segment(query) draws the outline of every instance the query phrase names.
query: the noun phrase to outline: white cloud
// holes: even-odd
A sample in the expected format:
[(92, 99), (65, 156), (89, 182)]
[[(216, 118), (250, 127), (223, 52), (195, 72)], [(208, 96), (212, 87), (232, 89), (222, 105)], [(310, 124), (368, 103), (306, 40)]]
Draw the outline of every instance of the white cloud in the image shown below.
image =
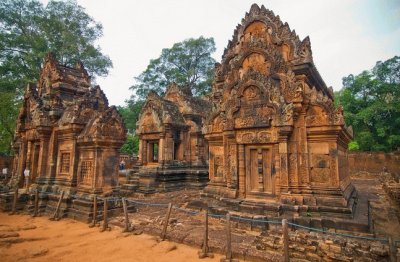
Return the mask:
[[(100, 21), (104, 28), (104, 35), (99, 41), (102, 50), (111, 57), (114, 66), (108, 77), (97, 79), (112, 104), (121, 104), (132, 94), (128, 89), (133, 83), (133, 77), (141, 73), (146, 67), (150, 59), (159, 57), (162, 48), (170, 47), (175, 43), (191, 37), (205, 36), (214, 37), (217, 47), (214, 57), (219, 61), (224, 49), (231, 38), (235, 27), (249, 10), (254, 0), (185, 1), (169, 0), (126, 1), (110, 0), (77, 0), (96, 21)], [(399, 4), (395, 1), (381, 5), (381, 1), (341, 0), (331, 1), (311, 0), (307, 1), (270, 0), (258, 2), (259, 5), (264, 4), (266, 8), (270, 9), (299, 34), (301, 39), (310, 35), (315, 64), (327, 85), (331, 85), (337, 90), (341, 88), (341, 78), (351, 73), (357, 74), (365, 69), (369, 69), (379, 60), (384, 60), (400, 54), (400, 29)]]

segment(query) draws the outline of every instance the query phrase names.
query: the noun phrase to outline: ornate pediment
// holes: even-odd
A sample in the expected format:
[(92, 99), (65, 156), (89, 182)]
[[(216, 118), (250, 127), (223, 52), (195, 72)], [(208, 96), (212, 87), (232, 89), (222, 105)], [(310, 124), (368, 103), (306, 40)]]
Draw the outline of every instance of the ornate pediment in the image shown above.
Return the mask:
[(78, 63), (75, 67), (70, 67), (60, 64), (52, 53), (48, 53), (44, 60), (38, 83), (38, 91), (40, 96), (47, 94), (50, 94), (53, 88), (63, 86), (63, 85), (71, 87), (71, 88), (88, 90), (87, 89), (91, 86), (90, 77), (88, 73), (84, 67), (82, 63)]
[[(253, 5), (244, 18), (234, 31), (233, 39), (229, 42), (221, 61), (215, 65), (215, 75), (212, 92), (209, 97), (214, 104), (213, 113), (218, 118), (207, 118), (205, 132), (218, 132), (235, 129), (267, 127), (274, 125), (293, 125), (293, 121), (300, 110), (303, 103), (322, 104), (326, 107), (332, 108), (333, 103), (325, 86), (313, 87), (313, 81), (309, 79), (308, 72), (299, 70), (298, 65), (311, 64), (313, 78), (319, 76), (313, 64), (310, 40), (307, 36), (302, 42), (295, 32), (291, 30), (287, 23), (282, 23), (279, 17), (263, 6)], [(219, 115), (226, 115), (223, 127)], [(332, 110), (326, 110), (330, 120), (333, 116)]]
[(312, 62), (312, 55), (310, 46), (310, 42), (308, 36), (301, 42), (295, 31), (290, 29), (289, 25), (281, 21), (279, 16), (276, 16), (272, 11), (267, 9), (262, 5), (260, 9), (259, 5), (253, 4), (249, 12), (245, 14), (245, 16), (235, 30), (231, 41), (229, 41), (228, 46), (224, 51), (223, 60), (232, 56), (236, 49), (241, 48), (242, 43), (254, 43), (258, 41), (268, 44), (273, 44), (278, 47), (286, 61), (292, 61), (297, 63)]
[(163, 129), (161, 120), (156, 112), (149, 107), (147, 110), (143, 111), (137, 124), (137, 128), (138, 127), (136, 132), (139, 134), (150, 133), (162, 132)]
[(124, 141), (126, 137), (126, 133), (122, 118), (119, 114), (115, 106), (112, 106), (105, 111), (100, 113), (96, 117), (92, 117), (86, 125), (79, 138), (84, 139), (91, 139), (95, 138), (105, 140), (103, 139), (114, 141)]

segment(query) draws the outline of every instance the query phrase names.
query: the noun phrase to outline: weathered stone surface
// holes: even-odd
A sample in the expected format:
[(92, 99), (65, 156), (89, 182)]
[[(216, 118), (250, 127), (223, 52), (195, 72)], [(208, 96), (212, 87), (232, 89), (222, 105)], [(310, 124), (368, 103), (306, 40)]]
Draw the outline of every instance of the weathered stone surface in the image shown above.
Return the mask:
[[(302, 215), (312, 212), (334, 213), (344, 217), (351, 217), (351, 198), (353, 189), (347, 174), (347, 145), (352, 137), (352, 131), (345, 126), (342, 108), (335, 108), (332, 88), (325, 85), (313, 62), (309, 37), (302, 40), (271, 11), (254, 4), (234, 32), (233, 38), (228, 44), (223, 55), (221, 63), (216, 65), (212, 91), (209, 97), (213, 104), (213, 110), (204, 124), (203, 131), (209, 144), (209, 175), (210, 181), (205, 191), (208, 196), (246, 199), (246, 208), (259, 206), (263, 212), (275, 202), (276, 209), (292, 214), (296, 213)], [(263, 201), (266, 207), (261, 207)]]
[[(14, 157), (10, 187), (25, 187), (28, 199), (27, 209), (32, 211), (35, 191), (39, 191), (39, 209), (54, 212), (61, 191), (65, 192), (60, 211), (60, 217), (65, 216), (72, 212), (74, 217), (87, 221), (91, 215), (93, 194), (113, 194), (118, 188), (118, 175), (119, 149), (125, 141), (126, 133), (121, 117), (114, 106), (109, 107), (107, 98), (99, 86), (92, 87), (89, 76), (82, 64), (72, 67), (61, 65), (52, 54), (48, 54), (44, 60), (43, 67), (40, 73), (39, 80), (36, 84), (31, 83), (27, 86), (17, 121), (15, 136), (13, 143)], [(1, 198), (7, 197), (3, 194)]]
[[(289, 254), (292, 261), (389, 261), (389, 254), (382, 250), (388, 250), (388, 244), (385, 242), (357, 239), (317, 232), (310, 232), (303, 230), (289, 230)], [(234, 258), (252, 261), (282, 261), (283, 251), (282, 230), (281, 226), (269, 230), (264, 228), (262, 232), (252, 230), (248, 226), (246, 230), (244, 226), (247, 222), (238, 222), (237, 219), (232, 219), (232, 243)], [(170, 219), (175, 221), (169, 224), (167, 232), (167, 239), (180, 242), (200, 248), (203, 238), (203, 215), (200, 211), (195, 216), (181, 210), (173, 209)], [(142, 207), (139, 212), (131, 214), (131, 218), (136, 227), (148, 233), (159, 235), (162, 229), (162, 222), (165, 215), (165, 208), (151, 207)], [(209, 217), (209, 246), (213, 252), (224, 252), (226, 244), (225, 227), (226, 223), (224, 219)], [(159, 203), (168, 199), (176, 199), (175, 205), (187, 209), (187, 201), (198, 198), (199, 191), (188, 190), (184, 192), (180, 191), (157, 194), (146, 200), (152, 203)], [(184, 195), (190, 195), (189, 199), (185, 200)], [(232, 216), (239, 217), (238, 213), (232, 213)]]
[(20, 187), (24, 185), (24, 170), (30, 170), (28, 185), (36, 184), (43, 185), (53, 184), (63, 187), (75, 187), (82, 192), (93, 193), (104, 193), (111, 192), (117, 185), (119, 148), (124, 142), (126, 133), (120, 116), (114, 106), (109, 107), (107, 98), (99, 86), (91, 87), (90, 77), (81, 63), (74, 68), (63, 66), (50, 53), (45, 59), (37, 84), (29, 84), (26, 89), (22, 106), (18, 118), (15, 138), (13, 146), (15, 152), (13, 182)]
[(190, 89), (173, 84), (171, 84), (167, 89), (163, 98), (154, 92), (150, 92), (142, 108), (138, 122), (136, 132), (139, 137), (138, 172), (138, 192), (151, 193), (175, 190), (180, 188), (201, 187), (205, 186), (208, 180), (208, 173), (207, 162), (208, 158), (207, 149), (207, 144), (201, 132), (201, 128), (206, 117), (211, 109), (211, 104), (206, 100), (192, 96)]

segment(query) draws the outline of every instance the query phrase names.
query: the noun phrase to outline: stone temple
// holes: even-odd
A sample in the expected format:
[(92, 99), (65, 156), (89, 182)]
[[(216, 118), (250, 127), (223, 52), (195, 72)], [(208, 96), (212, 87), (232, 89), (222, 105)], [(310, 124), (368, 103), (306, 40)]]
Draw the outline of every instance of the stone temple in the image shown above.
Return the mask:
[[(325, 84), (313, 61), (310, 38), (302, 39), (274, 14), (263, 6), (253, 5), (237, 27), (223, 54), (221, 63), (217, 63), (211, 93), (205, 98), (194, 97), (189, 88), (171, 84), (163, 96), (150, 92), (141, 111), (136, 130), (140, 142), (137, 165), (126, 176), (123, 193), (138, 192), (148, 194), (187, 188), (204, 188), (202, 196), (211, 201), (218, 199), (220, 205), (237, 211), (270, 216), (314, 217), (325, 216), (353, 218), (355, 205), (355, 191), (347, 172), (347, 146), (352, 137), (352, 129), (345, 126), (342, 108), (334, 106), (333, 90)], [(91, 87), (90, 78), (80, 63), (74, 68), (61, 65), (49, 54), (45, 60), (38, 84), (28, 84), (18, 120), (14, 146), (15, 155), (12, 182), (22, 188), (24, 181), (24, 171), (29, 170), (29, 188), (49, 193), (63, 191), (68, 192), (63, 207), (69, 213), (90, 216), (90, 207), (94, 194), (110, 195), (118, 191), (118, 167), (119, 149), (125, 140), (126, 134), (121, 118), (114, 107), (110, 107), (100, 87)], [(56, 200), (46, 193), (41, 202), (42, 206), (53, 207)]]
[(49, 193), (65, 192), (64, 211), (67, 212), (79, 209), (79, 204), (84, 200), (89, 200), (95, 194), (113, 194), (118, 188), (118, 175), (119, 149), (125, 141), (126, 133), (122, 120), (115, 107), (109, 107), (107, 98), (99, 86), (91, 87), (90, 77), (81, 63), (74, 68), (59, 64), (52, 54), (48, 54), (45, 59), (38, 83), (27, 86), (17, 122), (16, 132), (13, 147), (15, 154), (13, 167), (14, 171), (11, 182), (14, 186), (23, 187), (25, 182), (24, 174), (29, 171), (28, 191), (35, 189), (46, 193), (41, 200), (41, 206), (52, 206), (54, 202)]
[(311, 46), (309, 36), (302, 40), (284, 23), (272, 11), (254, 4), (234, 31), (233, 37), (224, 52), (221, 63), (216, 65), (215, 76), (210, 97), (213, 108), (203, 127), (203, 131), (209, 147), (209, 180), (204, 195), (221, 199), (237, 210), (279, 215), (283, 213), (305, 214), (315, 212), (337, 216), (352, 217), (353, 197), (354, 190), (347, 173), (347, 146), (352, 136), (352, 129), (345, 127), (342, 108), (335, 108), (332, 87), (328, 88), (319, 74), (313, 61)]
[(139, 168), (137, 176), (137, 188), (139, 192), (146, 193), (151, 193), (175, 190), (181, 188), (195, 188), (205, 186), (208, 180), (208, 169), (207, 165), (208, 155), (208, 151), (207, 144), (201, 130), (206, 117), (211, 110), (211, 106), (209, 102), (201, 98), (193, 97), (189, 88), (179, 86), (175, 84), (171, 84), (167, 89), (164, 97), (161, 97), (154, 92), (150, 92), (142, 108), (138, 122), (136, 133), (140, 139), (138, 164)]

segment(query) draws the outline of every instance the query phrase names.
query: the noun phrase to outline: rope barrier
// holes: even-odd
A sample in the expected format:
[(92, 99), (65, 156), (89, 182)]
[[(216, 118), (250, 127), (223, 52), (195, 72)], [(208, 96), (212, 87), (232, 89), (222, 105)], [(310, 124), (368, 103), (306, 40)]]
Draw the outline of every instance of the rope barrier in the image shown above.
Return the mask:
[(288, 225), (295, 227), (304, 229), (312, 231), (319, 232), (327, 234), (340, 236), (345, 237), (360, 239), (377, 241), (388, 242), (388, 239), (380, 238), (376, 238), (365, 236), (357, 236), (343, 233), (339, 233), (327, 231), (322, 229), (313, 228), (305, 226), (300, 225), (293, 223), (288, 222)]
[(211, 217), (218, 218), (224, 218), (227, 216), (224, 215), (210, 214), (211, 213), (207, 214)]
[[(332, 232), (320, 229), (308, 227), (293, 223), (288, 222), (288, 225), (295, 227), (318, 232), (345, 237), (375, 241), (387, 242), (389, 239), (380, 238), (376, 238), (365, 236), (357, 236), (348, 234)], [(249, 218), (245, 218), (236, 216), (231, 216), (231, 219), (234, 220), (256, 223), (274, 224), (281, 225), (282, 221), (270, 220), (265, 220)], [(142, 205), (167, 207), (169, 204), (146, 203), (133, 200), (128, 200), (126, 201)], [(199, 214), (200, 212), (193, 211), (178, 207), (174, 206), (172, 207), (177, 210), (195, 215)], [(221, 215), (213, 214), (209, 213), (208, 216), (216, 218), (225, 218), (225, 215)]]
[(248, 222), (254, 222), (270, 224), (279, 224), (283, 223), (281, 221), (269, 220), (265, 220), (249, 218), (244, 218), (235, 216), (231, 216), (232, 221), (234, 219), (241, 221), (240, 220)]
[(200, 212), (193, 211), (185, 209), (179, 207), (173, 206), (174, 209), (184, 212), (194, 215), (198, 215)]
[(168, 204), (155, 203), (151, 203), (141, 202), (133, 200), (128, 200), (127, 198), (127, 202), (136, 203), (134, 204), (144, 205), (158, 207), (168, 207)]
[[(365, 236), (359, 236), (342, 233), (331, 232), (321, 229), (309, 227), (301, 225), (294, 223), (288, 222), (287, 224), (293, 227), (321, 233), (333, 235), (350, 238), (368, 240), (375, 241), (388, 242), (389, 240), (385, 238), (377, 238)], [(281, 221), (256, 219), (252, 218), (247, 218), (235, 216), (229, 217), (233, 220), (248, 222), (253, 223), (278, 224), (281, 225)], [(120, 209), (122, 208), (122, 199), (117, 197), (112, 197), (106, 198), (102, 197), (98, 197), (98, 199), (104, 201), (107, 199), (108, 203), (114, 203), (116, 207), (107, 210), (110, 211)], [(130, 203), (152, 207), (168, 207), (168, 204), (158, 203), (149, 203), (130, 199), (126, 199), (126, 203)], [(190, 210), (175, 206), (171, 207), (176, 210), (194, 215), (197, 215), (201, 212)], [(36, 189), (29, 192), (30, 193), (34, 193), (38, 192), (43, 195), (47, 195), (60, 196), (61, 194), (57, 194), (46, 192), (41, 192)], [(227, 217), (224, 215), (220, 215), (216, 214), (208, 213), (208, 216), (215, 218), (224, 219)], [(96, 212), (97, 216), (103, 214), (102, 210)], [(80, 217), (86, 219), (86, 217), (81, 216), (74, 214), (75, 217)], [(73, 196), (68, 196), (75, 199), (79, 197)], [(395, 241), (396, 245), (400, 241)], [(127, 207), (132, 207), (131, 205)], [(121, 206), (118, 205), (121, 204)]]

